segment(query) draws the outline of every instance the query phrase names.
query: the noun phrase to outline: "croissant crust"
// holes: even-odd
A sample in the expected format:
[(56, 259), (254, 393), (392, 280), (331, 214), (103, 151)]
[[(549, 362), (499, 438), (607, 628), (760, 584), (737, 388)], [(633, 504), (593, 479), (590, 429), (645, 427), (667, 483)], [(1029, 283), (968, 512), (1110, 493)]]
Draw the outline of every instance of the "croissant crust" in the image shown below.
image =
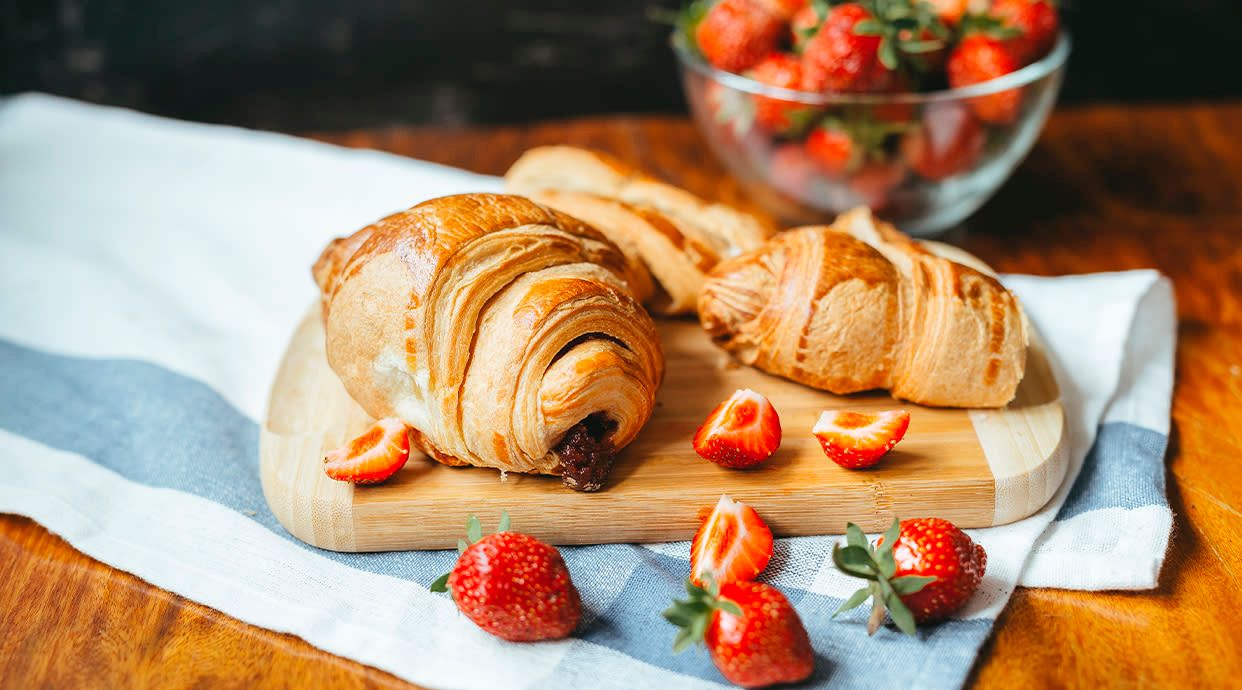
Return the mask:
[(617, 244), (637, 269), (645, 269), (650, 275), (646, 285), (637, 284), (636, 295), (653, 311), (664, 314), (692, 313), (706, 273), (720, 260), (760, 246), (770, 234), (770, 229), (754, 217), (721, 204), (711, 204), (683, 190), (660, 181), (602, 152), (563, 146), (547, 146), (528, 150), (505, 174), (507, 189), (577, 217), (597, 228)]
[(602, 234), (580, 221), (519, 196), (472, 194), (433, 199), (330, 243), (312, 269), (322, 295), (328, 361), (352, 397), (373, 417), (397, 416), (414, 429), (410, 437), (418, 448), (444, 464), (482, 466), (517, 472), (561, 474), (573, 488), (598, 489), (611, 464), (612, 454), (632, 441), (651, 414), (664, 362), (653, 322), (632, 294), (633, 266)]
[(831, 226), (804, 227), (784, 232), (761, 248), (718, 264), (706, 280), (698, 305), (701, 324), (718, 344), (748, 364), (811, 386), (842, 394), (877, 388), (887, 389), (896, 397), (928, 405), (959, 407), (998, 407), (1010, 402), (1024, 373), (1027, 342), (1026, 326), (1017, 299), (992, 276), (934, 254), (888, 225), (874, 222), (866, 209), (845, 213)]

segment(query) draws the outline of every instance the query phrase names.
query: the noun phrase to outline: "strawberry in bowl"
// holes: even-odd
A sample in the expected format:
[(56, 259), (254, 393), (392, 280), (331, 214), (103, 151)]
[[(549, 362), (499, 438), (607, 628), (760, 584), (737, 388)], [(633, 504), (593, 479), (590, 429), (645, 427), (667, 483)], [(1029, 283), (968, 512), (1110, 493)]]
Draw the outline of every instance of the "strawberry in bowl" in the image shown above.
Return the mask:
[(711, 148), (734, 175), (754, 191), (755, 198), (789, 223), (821, 222), (860, 203), (883, 213), (910, 234), (930, 234), (949, 228), (973, 212), (1000, 186), (1032, 146), (1058, 95), (1070, 46), (1055, 5), (1047, 0), (861, 0), (854, 2), (780, 2), (776, 0), (699, 0), (688, 8), (672, 38), (692, 114)]

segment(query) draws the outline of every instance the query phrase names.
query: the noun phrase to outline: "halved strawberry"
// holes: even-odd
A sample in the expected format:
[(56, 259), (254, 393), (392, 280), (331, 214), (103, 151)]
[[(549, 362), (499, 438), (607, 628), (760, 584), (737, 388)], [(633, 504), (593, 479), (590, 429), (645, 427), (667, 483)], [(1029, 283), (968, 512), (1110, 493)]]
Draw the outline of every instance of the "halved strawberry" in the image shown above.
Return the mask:
[(781, 437), (780, 421), (776, 410), (766, 398), (753, 390), (739, 389), (726, 400), (717, 406), (698, 430), (693, 440), (694, 449), (702, 457), (728, 468), (746, 468), (758, 464), (773, 454), (779, 448)]
[(394, 416), (380, 420), (362, 434), (341, 447), (328, 453), (324, 458), (326, 475), (333, 479), (361, 484), (379, 483), (389, 478), (404, 466), (409, 457), (410, 447), (406, 424)]
[(840, 466), (852, 469), (866, 468), (875, 464), (904, 437), (910, 422), (910, 415), (906, 410), (885, 411), (877, 413), (863, 413), (839, 410), (823, 412), (812, 431), (819, 441), (828, 457)]
[(773, 537), (771, 531), (753, 508), (723, 494), (715, 507), (693, 538), (690, 557), (691, 581), (702, 587), (704, 574), (709, 572), (717, 584), (751, 581), (766, 567), (773, 553)]

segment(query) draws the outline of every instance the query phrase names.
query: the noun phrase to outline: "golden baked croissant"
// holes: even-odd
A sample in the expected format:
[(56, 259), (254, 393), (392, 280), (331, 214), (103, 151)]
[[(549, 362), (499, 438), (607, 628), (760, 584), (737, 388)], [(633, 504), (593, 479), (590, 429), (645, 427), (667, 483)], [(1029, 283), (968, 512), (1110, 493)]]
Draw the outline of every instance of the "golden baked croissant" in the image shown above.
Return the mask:
[(617, 244), (635, 264), (647, 267), (656, 284), (635, 293), (654, 312), (668, 314), (693, 312), (705, 274), (720, 260), (760, 246), (770, 234), (769, 229), (753, 217), (721, 204), (709, 204), (690, 193), (657, 180), (604, 153), (565, 146), (545, 146), (526, 151), (505, 175), (507, 191), (521, 194), (590, 223)]
[(482, 466), (527, 473), (560, 474), (568, 487), (587, 491), (600, 489), (610, 470), (614, 453), (632, 441), (651, 415), (664, 361), (653, 322), (630, 292), (631, 268), (622, 253), (600, 233), (580, 221), (517, 196), (469, 193), (426, 201), (328, 245), (312, 271), (322, 292), (328, 361), (352, 397), (374, 418), (397, 416), (409, 425), (412, 444), (442, 464)]
[(856, 209), (840, 216), (832, 226), (805, 227), (784, 232), (761, 248), (718, 264), (710, 274), (701, 293), (698, 307), (701, 324), (717, 343), (744, 362), (792, 380), (840, 394), (880, 388), (887, 389), (896, 397), (928, 405), (960, 407), (997, 407), (1010, 402), (1024, 373), (1027, 341), (1026, 325), (1016, 298), (991, 276), (937, 255), (886, 224), (876, 224), (866, 209)]

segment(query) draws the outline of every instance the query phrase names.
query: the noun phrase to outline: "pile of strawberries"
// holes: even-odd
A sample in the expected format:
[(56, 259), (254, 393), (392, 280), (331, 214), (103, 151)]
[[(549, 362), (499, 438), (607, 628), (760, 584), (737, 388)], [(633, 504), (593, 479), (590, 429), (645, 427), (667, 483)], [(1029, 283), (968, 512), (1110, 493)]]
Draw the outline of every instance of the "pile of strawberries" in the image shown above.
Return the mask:
[[(681, 27), (709, 64), (772, 87), (813, 93), (884, 94), (921, 92), (969, 86), (1001, 77), (1046, 56), (1057, 40), (1061, 20), (1051, 0), (719, 0), (701, 0), (688, 8)], [(857, 201), (881, 209), (889, 192), (912, 174), (934, 182), (971, 169), (983, 154), (990, 130), (1004, 129), (1018, 120), (1023, 108), (1023, 90), (1014, 88), (972, 98), (965, 102), (939, 101), (920, 109), (912, 100), (882, 101), (856, 107), (820, 107), (770, 96), (741, 93), (711, 81), (703, 98), (728, 138), (740, 142), (749, 136), (777, 142), (769, 163), (772, 184), (796, 198), (805, 197), (810, 178), (849, 179)]]

